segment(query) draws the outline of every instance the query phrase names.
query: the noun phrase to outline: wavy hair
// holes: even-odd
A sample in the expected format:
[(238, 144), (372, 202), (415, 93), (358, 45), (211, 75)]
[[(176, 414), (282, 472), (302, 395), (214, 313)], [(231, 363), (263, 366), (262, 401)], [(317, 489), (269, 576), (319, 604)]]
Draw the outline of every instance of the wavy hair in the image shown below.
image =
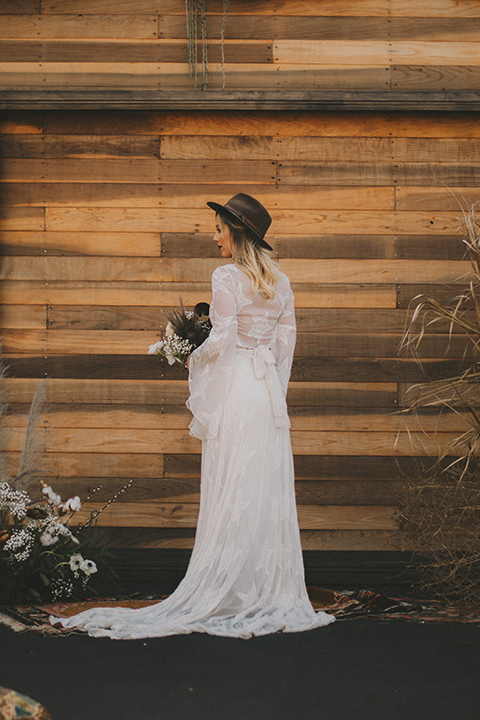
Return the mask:
[(278, 276), (278, 268), (271, 256), (270, 251), (258, 244), (258, 238), (240, 221), (225, 213), (217, 213), (223, 230), (226, 226), (230, 232), (232, 261), (244, 270), (251, 280), (254, 292), (260, 292), (266, 299), (272, 299), (275, 295)]

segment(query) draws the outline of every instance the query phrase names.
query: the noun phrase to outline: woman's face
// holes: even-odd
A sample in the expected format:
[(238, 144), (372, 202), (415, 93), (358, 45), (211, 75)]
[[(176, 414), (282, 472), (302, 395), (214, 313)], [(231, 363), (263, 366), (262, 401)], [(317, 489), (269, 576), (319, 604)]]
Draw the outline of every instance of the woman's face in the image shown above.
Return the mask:
[(220, 218), (217, 214), (215, 221), (216, 221), (216, 231), (213, 237), (213, 241), (217, 244), (223, 258), (232, 258), (231, 245), (231, 241), (229, 228), (225, 225), (221, 225)]

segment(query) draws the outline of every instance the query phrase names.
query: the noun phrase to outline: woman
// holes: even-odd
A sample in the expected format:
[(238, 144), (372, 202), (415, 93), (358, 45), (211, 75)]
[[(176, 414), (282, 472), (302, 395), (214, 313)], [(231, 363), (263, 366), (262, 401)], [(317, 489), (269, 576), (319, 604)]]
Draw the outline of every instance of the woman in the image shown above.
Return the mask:
[(213, 202), (207, 204), (217, 213), (214, 239), (223, 258), (233, 261), (216, 269), (212, 275), (211, 336), (188, 358), (190, 395), (187, 404), (193, 415), (189, 431), (202, 441), (201, 499), (195, 544), (186, 576), (172, 595), (160, 603), (143, 609), (94, 609), (61, 622), (66, 626), (87, 629), (91, 635), (118, 638), (138, 638), (197, 632), (245, 638), (281, 631), (290, 632), (308, 630), (331, 623), (335, 617), (313, 611), (306, 592), (295, 502), (293, 464), (285, 399), (295, 344), (294, 300), (287, 277), (279, 271), (268, 254), (272, 247), (263, 239), (272, 219), (258, 200), (240, 193), (223, 206)]

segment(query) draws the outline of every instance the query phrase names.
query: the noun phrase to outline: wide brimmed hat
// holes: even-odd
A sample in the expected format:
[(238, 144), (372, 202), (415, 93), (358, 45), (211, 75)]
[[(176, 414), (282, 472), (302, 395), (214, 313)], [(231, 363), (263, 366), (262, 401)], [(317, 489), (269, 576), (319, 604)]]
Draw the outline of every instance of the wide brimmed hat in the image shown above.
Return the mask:
[(217, 213), (224, 213), (232, 215), (243, 223), (254, 235), (259, 245), (269, 250), (274, 249), (263, 239), (272, 221), (270, 214), (260, 202), (251, 196), (243, 193), (240, 193), (232, 197), (225, 205), (214, 202), (207, 202), (207, 205)]

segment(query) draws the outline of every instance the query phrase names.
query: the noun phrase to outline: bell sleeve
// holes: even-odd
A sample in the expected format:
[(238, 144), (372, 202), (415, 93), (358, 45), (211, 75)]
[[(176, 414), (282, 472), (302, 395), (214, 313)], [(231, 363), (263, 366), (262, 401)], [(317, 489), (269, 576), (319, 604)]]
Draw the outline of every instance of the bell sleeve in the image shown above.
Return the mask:
[(189, 360), (189, 385), (190, 395), (186, 403), (193, 416), (189, 426), (190, 434), (202, 440), (214, 439), (217, 435), (232, 378), (237, 338), (237, 317), (234, 282), (227, 266), (220, 266), (212, 273), (212, 301), (210, 309), (210, 317), (212, 328), (209, 336), (201, 346), (191, 353)]
[(288, 291), (284, 298), (282, 311), (277, 321), (274, 336), (274, 355), (276, 364), (277, 372), (284, 395), (286, 396), (290, 377), (296, 340), (296, 327), (294, 303), (294, 296), (289, 286)]

